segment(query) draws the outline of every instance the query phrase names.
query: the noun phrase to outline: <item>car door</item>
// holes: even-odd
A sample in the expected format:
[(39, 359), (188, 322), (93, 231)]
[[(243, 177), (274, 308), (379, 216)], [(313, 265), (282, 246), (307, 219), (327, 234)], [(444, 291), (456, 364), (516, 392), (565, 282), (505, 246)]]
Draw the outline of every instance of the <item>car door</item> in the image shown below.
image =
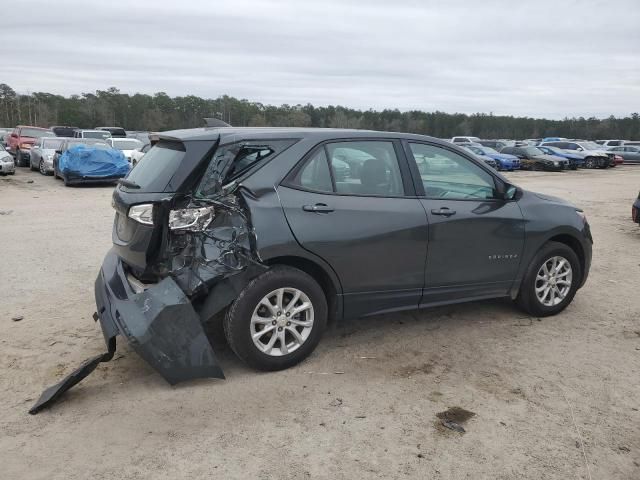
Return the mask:
[(299, 244), (328, 263), (338, 276), (342, 285), (345, 317), (355, 317), (373, 313), (418, 307), (422, 295), (428, 231), (426, 214), (415, 193), (401, 145), (397, 140), (370, 140), (354, 139), (323, 143), (312, 150), (277, 189), (288, 223)]
[(516, 277), (524, 244), (524, 220), (516, 200), (505, 200), (502, 192), (505, 183), (491, 173), (489, 169), (447, 147), (425, 143), (409, 141), (405, 146), (416, 183), (416, 190), (428, 216), (429, 230), (427, 261), (425, 272), (425, 288), (421, 304), (426, 305), (449, 302), (467, 298), (477, 298), (507, 295)]

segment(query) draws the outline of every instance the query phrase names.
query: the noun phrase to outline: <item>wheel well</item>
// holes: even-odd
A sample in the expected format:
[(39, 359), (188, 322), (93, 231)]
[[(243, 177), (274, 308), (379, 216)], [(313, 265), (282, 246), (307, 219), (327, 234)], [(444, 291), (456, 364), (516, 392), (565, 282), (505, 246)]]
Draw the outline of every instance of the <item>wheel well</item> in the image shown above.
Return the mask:
[(579, 241), (575, 237), (566, 234), (562, 234), (553, 237), (548, 240), (552, 241), (565, 244), (575, 252), (580, 262), (581, 270), (582, 275), (585, 269), (585, 256), (583, 248)]
[(269, 266), (280, 265), (286, 265), (303, 271), (309, 275), (318, 282), (324, 293), (327, 300), (329, 317), (328, 320), (332, 323), (338, 316), (338, 301), (336, 288), (332, 280), (323, 268), (316, 263), (305, 258), (290, 256), (283, 256), (270, 259), (264, 262)]

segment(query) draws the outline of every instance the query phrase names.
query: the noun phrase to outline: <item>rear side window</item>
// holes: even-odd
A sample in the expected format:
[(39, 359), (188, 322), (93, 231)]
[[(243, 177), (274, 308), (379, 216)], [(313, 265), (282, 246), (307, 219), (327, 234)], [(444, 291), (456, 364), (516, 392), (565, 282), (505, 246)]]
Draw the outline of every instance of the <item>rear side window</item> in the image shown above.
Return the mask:
[(323, 146), (316, 151), (296, 174), (292, 180), (293, 183), (304, 188), (304, 189), (323, 192), (333, 192), (332, 181), (327, 157)]
[(237, 179), (259, 167), (275, 156), (294, 144), (298, 140), (284, 139), (282, 140), (260, 140), (242, 141), (220, 146), (214, 154), (196, 191), (196, 195), (204, 197), (216, 194), (223, 185)]

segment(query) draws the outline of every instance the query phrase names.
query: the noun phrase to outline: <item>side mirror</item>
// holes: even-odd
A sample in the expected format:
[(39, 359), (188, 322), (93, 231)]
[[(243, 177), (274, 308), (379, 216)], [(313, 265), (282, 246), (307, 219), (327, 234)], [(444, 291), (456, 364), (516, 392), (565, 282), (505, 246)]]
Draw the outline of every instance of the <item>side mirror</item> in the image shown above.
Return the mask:
[(581, 147), (578, 147), (576, 150), (581, 152), (585, 150)]
[(13, 138), (18, 138), (18, 135), (14, 132), (13, 132), (9, 135)]
[(499, 192), (504, 200), (513, 200), (515, 197), (518, 191), (518, 187), (514, 185), (507, 183), (501, 184), (501, 188), (499, 188)]

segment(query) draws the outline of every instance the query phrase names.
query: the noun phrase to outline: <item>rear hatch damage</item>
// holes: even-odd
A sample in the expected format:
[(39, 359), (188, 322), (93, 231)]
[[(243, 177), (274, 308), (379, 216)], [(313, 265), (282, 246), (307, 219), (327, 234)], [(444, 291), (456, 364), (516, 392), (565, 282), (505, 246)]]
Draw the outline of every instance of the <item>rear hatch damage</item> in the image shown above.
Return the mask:
[[(203, 326), (208, 321), (224, 310), (239, 294), (249, 281), (267, 269), (257, 254), (255, 238), (245, 197), (254, 195), (237, 181), (228, 182), (223, 188), (222, 182), (238, 154), (216, 153), (212, 148), (194, 169), (201, 173), (188, 176), (186, 187), (173, 192), (138, 192), (134, 175), (114, 191), (114, 207), (117, 211), (113, 232), (113, 247), (106, 256), (95, 283), (96, 312), (93, 319), (99, 321), (107, 347), (107, 352), (89, 359), (61, 381), (45, 390), (28, 413), (34, 414), (52, 405), (67, 391), (91, 373), (100, 363), (112, 360), (116, 347), (116, 338), (118, 334), (171, 385), (196, 378), (225, 378)], [(146, 206), (150, 208), (138, 208), (132, 216), (133, 206)], [(146, 161), (144, 157), (133, 172)], [(190, 150), (179, 146), (182, 152)]]

